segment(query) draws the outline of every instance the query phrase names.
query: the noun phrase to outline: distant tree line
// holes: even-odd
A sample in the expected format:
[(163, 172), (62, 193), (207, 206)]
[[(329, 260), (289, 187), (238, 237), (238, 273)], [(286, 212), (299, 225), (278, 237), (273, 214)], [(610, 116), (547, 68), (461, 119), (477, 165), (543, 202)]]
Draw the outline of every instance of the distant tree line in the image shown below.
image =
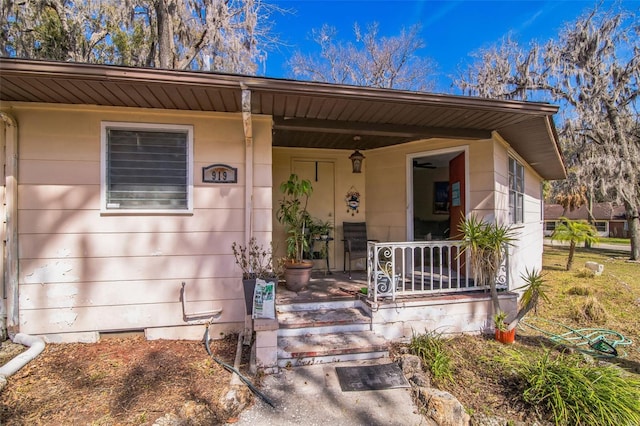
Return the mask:
[(478, 52), (477, 59), (455, 83), (467, 94), (500, 99), (531, 99), (557, 102), (562, 106), (559, 127), (560, 140), (568, 169), (568, 179), (553, 185), (554, 197), (566, 206), (575, 207), (596, 200), (617, 202), (624, 205), (631, 238), (631, 259), (640, 260), (640, 120), (638, 115), (640, 74), (640, 25), (636, 16), (621, 10), (603, 10), (596, 8), (574, 22), (567, 25), (557, 38), (544, 44), (533, 43), (525, 48), (508, 38), (497, 45)]

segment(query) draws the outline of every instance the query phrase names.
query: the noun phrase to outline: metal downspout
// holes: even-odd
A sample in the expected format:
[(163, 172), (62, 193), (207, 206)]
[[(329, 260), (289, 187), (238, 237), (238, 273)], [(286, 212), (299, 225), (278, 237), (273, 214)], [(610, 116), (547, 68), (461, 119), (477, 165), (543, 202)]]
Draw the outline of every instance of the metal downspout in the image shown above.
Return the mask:
[[(245, 144), (245, 210), (244, 227), (245, 243), (248, 246), (249, 241), (253, 236), (253, 148), (252, 116), (251, 111), (251, 90), (243, 83), (239, 83), (242, 90), (242, 116)], [(250, 345), (253, 333), (252, 320), (250, 315), (245, 315), (244, 345)]]
[(0, 112), (0, 117), (4, 123), (5, 139), (5, 153), (6, 157), (5, 170), (5, 236), (6, 240), (4, 262), (4, 284), (7, 291), (6, 297), (7, 329), (9, 335), (12, 339), (19, 330), (18, 267), (18, 241), (17, 212), (18, 162), (18, 127), (17, 122), (12, 116), (5, 112)]

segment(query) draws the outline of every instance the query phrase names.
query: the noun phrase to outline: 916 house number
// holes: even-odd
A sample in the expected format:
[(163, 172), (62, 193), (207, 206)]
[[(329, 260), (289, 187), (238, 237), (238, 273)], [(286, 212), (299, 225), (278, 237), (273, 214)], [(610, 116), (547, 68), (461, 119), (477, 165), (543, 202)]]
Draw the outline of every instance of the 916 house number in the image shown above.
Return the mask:
[(214, 164), (203, 168), (203, 182), (216, 183), (237, 183), (237, 169), (227, 165), (223, 164)]

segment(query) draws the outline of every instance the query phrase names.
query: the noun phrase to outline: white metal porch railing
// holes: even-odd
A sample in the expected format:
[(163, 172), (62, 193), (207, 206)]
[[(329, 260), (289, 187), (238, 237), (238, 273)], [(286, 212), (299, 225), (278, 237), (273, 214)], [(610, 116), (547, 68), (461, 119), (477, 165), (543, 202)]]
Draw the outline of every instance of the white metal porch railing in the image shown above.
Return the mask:
[[(466, 263), (466, 253), (460, 255), (462, 241), (441, 241), (395, 242), (368, 242), (367, 270), (369, 297), (376, 301), (382, 298), (391, 297), (394, 301), (398, 296), (407, 295), (416, 295), (439, 294), (488, 289), (488, 286), (477, 285), (474, 281), (469, 267)], [(499, 284), (506, 285), (506, 269), (499, 276)]]

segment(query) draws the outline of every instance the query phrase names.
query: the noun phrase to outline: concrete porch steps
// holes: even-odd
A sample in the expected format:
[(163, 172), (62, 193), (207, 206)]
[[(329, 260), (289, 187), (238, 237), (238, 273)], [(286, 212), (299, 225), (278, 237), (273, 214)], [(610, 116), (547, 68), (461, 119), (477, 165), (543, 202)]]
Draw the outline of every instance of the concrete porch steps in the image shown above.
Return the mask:
[(278, 366), (282, 367), (381, 358), (388, 356), (387, 340), (371, 331), (371, 317), (358, 300), (315, 303), (302, 303), (283, 305), (278, 305)]

